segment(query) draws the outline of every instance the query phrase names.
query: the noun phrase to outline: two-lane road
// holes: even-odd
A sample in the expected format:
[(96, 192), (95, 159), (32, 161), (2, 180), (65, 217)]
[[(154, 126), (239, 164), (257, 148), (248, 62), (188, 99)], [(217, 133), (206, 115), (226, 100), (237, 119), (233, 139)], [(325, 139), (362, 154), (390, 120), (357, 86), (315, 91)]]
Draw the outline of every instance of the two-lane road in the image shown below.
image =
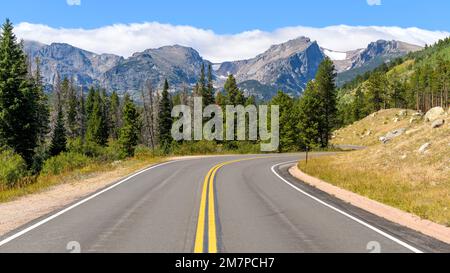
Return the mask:
[(79, 244), (82, 252), (143, 252), (148, 253), (233, 252), (254, 252), (258, 253), (283, 252), (293, 253), (304, 252), (367, 252), (378, 249), (382, 252), (433, 252), (450, 251), (450, 246), (384, 220), (351, 206), (301, 183), (287, 174), (287, 168), (303, 157), (303, 154), (285, 155), (212, 157), (208, 158), (175, 161), (159, 165), (137, 174), (60, 211), (37, 220), (5, 236), (0, 239), (0, 252), (68, 252), (68, 247)]

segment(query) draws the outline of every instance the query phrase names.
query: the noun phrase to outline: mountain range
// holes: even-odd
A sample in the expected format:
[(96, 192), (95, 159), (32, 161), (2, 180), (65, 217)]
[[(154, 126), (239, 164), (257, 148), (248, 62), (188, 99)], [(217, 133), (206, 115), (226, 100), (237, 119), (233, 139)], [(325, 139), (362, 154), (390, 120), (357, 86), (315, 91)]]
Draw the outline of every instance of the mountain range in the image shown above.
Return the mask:
[(371, 43), (367, 48), (344, 52), (340, 52), (320, 47), (318, 43), (306, 37), (300, 37), (281, 44), (272, 46), (266, 51), (251, 59), (213, 64), (207, 60), (203, 59), (195, 49), (177, 45), (145, 50), (134, 54), (128, 58), (110, 54), (96, 54), (64, 43), (55, 43), (48, 45), (32, 41), (24, 41), (24, 50), (31, 59), (39, 58), (44, 82), (50, 91), (57, 74), (62, 78), (72, 78), (76, 84), (86, 89), (92, 85), (104, 87), (109, 91), (116, 90), (119, 94), (130, 93), (135, 96), (149, 81), (155, 88), (160, 88), (163, 82), (167, 78), (174, 92), (185, 86), (192, 86), (197, 82), (202, 66), (212, 65), (214, 69), (215, 84), (219, 90), (229, 74), (235, 75), (238, 83), (245, 92), (263, 100), (271, 97), (280, 89), (294, 96), (301, 94), (307, 82), (314, 78), (319, 65), (327, 56), (331, 58), (335, 64), (338, 75), (337, 82), (340, 85), (370, 70), (383, 63), (421, 49), (421, 47), (398, 41), (386, 41), (382, 40)]

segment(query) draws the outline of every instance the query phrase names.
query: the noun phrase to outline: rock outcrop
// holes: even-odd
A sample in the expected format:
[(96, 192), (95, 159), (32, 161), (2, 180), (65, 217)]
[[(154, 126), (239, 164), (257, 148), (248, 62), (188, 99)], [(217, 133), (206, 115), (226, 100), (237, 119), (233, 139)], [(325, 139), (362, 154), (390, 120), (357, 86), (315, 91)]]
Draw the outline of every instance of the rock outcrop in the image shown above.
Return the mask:
[(434, 129), (442, 127), (445, 123), (445, 120), (443, 119), (439, 119), (435, 120), (432, 124), (431, 127)]
[(444, 115), (445, 114), (445, 110), (441, 107), (436, 107), (431, 109), (426, 113), (424, 118), (426, 122), (432, 122), (438, 119)]
[(395, 130), (391, 132), (390, 132), (384, 136), (380, 137), (380, 139), (379, 139), (382, 143), (386, 144), (395, 138), (396, 138), (402, 135), (406, 132), (406, 128), (402, 128), (400, 129)]

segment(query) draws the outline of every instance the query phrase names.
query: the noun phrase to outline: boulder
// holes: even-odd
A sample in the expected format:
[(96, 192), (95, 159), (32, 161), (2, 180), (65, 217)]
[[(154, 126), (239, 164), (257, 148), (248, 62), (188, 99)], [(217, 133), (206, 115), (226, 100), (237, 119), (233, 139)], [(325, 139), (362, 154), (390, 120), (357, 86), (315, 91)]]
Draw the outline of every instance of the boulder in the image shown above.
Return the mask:
[(445, 123), (445, 120), (443, 119), (439, 119), (435, 120), (432, 124), (431, 127), (434, 129), (442, 127)]
[(428, 122), (432, 122), (436, 120), (445, 114), (445, 110), (441, 107), (437, 107), (430, 109), (425, 115), (425, 121)]
[(406, 110), (402, 110), (396, 115), (400, 117), (404, 117), (408, 116), (408, 111)]
[(431, 144), (432, 143), (426, 143), (422, 145), (419, 149), (419, 153), (423, 154), (430, 148)]
[(388, 141), (386, 137), (383, 136), (379, 138), (379, 141), (383, 143), (384, 144), (386, 144)]
[(391, 132), (390, 132), (384, 136), (380, 137), (379, 139), (382, 143), (386, 144), (387, 143), (393, 139), (402, 135), (406, 132), (406, 128), (403, 128), (395, 130)]

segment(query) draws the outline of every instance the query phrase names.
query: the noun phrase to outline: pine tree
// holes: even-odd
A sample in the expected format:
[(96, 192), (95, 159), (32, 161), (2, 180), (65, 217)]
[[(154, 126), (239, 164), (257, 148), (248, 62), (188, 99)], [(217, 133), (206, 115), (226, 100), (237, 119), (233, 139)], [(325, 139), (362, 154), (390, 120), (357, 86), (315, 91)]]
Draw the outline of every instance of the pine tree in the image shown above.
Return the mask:
[(245, 106), (254, 105), (256, 106), (257, 105), (256, 102), (255, 96), (251, 95), (253, 96), (250, 96), (246, 99)]
[(50, 146), (49, 153), (52, 156), (56, 156), (65, 151), (66, 151), (67, 143), (66, 131), (64, 121), (64, 113), (62, 107), (61, 95), (59, 91), (56, 94), (56, 103), (57, 115)]
[(298, 122), (297, 127), (299, 131), (300, 145), (308, 149), (316, 148), (321, 146), (321, 138), (320, 127), (323, 118), (323, 114), (321, 110), (323, 106), (323, 104), (319, 95), (316, 88), (315, 83), (312, 81), (308, 83), (308, 84), (303, 95), (298, 102)]
[(231, 74), (230, 74), (224, 86), (225, 93), (226, 99), (226, 104), (235, 106), (240, 104), (242, 102), (243, 96), (242, 92), (239, 90), (235, 77)]
[(208, 66), (208, 80), (205, 93), (203, 96), (204, 103), (206, 106), (210, 105), (215, 104), (215, 94), (214, 81), (212, 71), (212, 66), (210, 63)]
[(96, 90), (94, 93), (93, 103), (91, 112), (89, 116), (87, 131), (87, 140), (95, 143), (102, 146), (106, 146), (108, 139), (108, 129), (106, 116), (106, 112), (103, 98), (100, 91)]
[(376, 72), (378, 73), (373, 73), (370, 77), (367, 83), (367, 89), (369, 105), (369, 108), (371, 112), (376, 112), (382, 109), (384, 101), (383, 98), (384, 85), (382, 73), (380, 72)]
[(388, 103), (389, 108), (407, 108), (406, 97), (406, 89), (404, 83), (399, 80), (395, 77), (394, 78), (394, 79), (389, 87), (390, 91), (389, 96), (389, 105)]
[(61, 106), (64, 113), (64, 116), (67, 116), (68, 108), (68, 103), (71, 90), (70, 91), (71, 88), (69, 79), (66, 77), (61, 81), (60, 86), (60, 96)]
[(216, 100), (216, 104), (222, 108), (224, 111), (224, 109), (226, 105), (227, 98), (224, 96), (223, 92), (218, 92), (217, 96), (215, 102)]
[(194, 88), (193, 93), (195, 97), (202, 97), (201, 89), (199, 83), (197, 82)]
[(169, 151), (172, 140), (171, 132), (173, 121), (171, 114), (172, 110), (172, 105), (170, 96), (169, 91), (169, 85), (167, 80), (165, 80), (162, 96), (159, 106), (159, 116), (158, 120), (159, 124), (158, 129), (159, 127), (159, 137), (160, 147), (162, 147), (165, 152)]
[(135, 147), (137, 146), (139, 138), (139, 132), (141, 128), (139, 114), (132, 100), (131, 100), (127, 94), (124, 100), (123, 117), (123, 126), (120, 131), (120, 137), (119, 141), (121, 145), (123, 153), (128, 156), (134, 156), (135, 151)]
[(111, 121), (110, 118), (111, 117), (110, 110), (110, 104), (111, 106), (110, 98), (107, 93), (105, 89), (102, 89), (100, 93), (101, 95), (102, 115), (102, 122), (103, 120), (102, 127), (103, 133), (106, 140), (108, 140), (110, 136)]
[(203, 64), (202, 63), (201, 73), (198, 84), (199, 86), (199, 92), (204, 99), (205, 100), (207, 90), (206, 83), (205, 65)]
[(78, 107), (77, 110), (77, 118), (80, 130), (80, 136), (82, 141), (86, 140), (85, 139), (87, 128), (86, 108), (85, 96), (84, 95), (83, 90), (84, 89), (80, 88), (79, 101), (80, 102)]
[(51, 141), (50, 148), (49, 152), (51, 156), (56, 156), (65, 151), (66, 151), (67, 141), (66, 135), (66, 131), (64, 125), (64, 121), (63, 112), (61, 108), (59, 108), (57, 114), (56, 124), (54, 130)]
[(35, 58), (36, 69), (33, 80), (34, 80), (34, 84), (33, 88), (34, 88), (37, 99), (38, 109), (36, 113), (36, 119), (38, 123), (39, 132), (38, 135), (38, 139), (39, 145), (42, 145), (45, 141), (46, 136), (49, 132), (50, 114), (48, 103), (48, 98), (44, 91), (41, 73), (40, 64), (40, 58)]
[(65, 106), (66, 112), (65, 110), (66, 120), (66, 126), (67, 134), (69, 138), (75, 138), (80, 136), (80, 130), (79, 125), (77, 121), (77, 109), (79, 104), (76, 92), (76, 88), (72, 80), (71, 80), (69, 81), (68, 82), (68, 86), (66, 92)]
[(298, 136), (296, 114), (296, 110), (294, 106), (294, 99), (282, 91), (278, 91), (277, 95), (271, 99), (270, 105), (278, 105), (280, 110), (280, 115), (279, 119), (280, 125), (280, 141), (279, 152), (283, 152), (294, 151), (298, 149)]
[(315, 81), (315, 88), (316, 88), (321, 101), (323, 105), (322, 112), (322, 118), (320, 126), (321, 140), (321, 145), (323, 148), (327, 147), (333, 130), (337, 124), (337, 94), (336, 90), (335, 81), (336, 76), (335, 69), (333, 62), (327, 57), (319, 66)]
[(92, 87), (91, 87), (88, 92), (88, 95), (86, 100), (85, 107), (86, 117), (89, 122), (92, 113), (96, 95), (96, 90)]
[(109, 118), (111, 126), (110, 127), (110, 135), (113, 140), (117, 140), (119, 136), (120, 120), (120, 100), (118, 94), (114, 91), (111, 96), (110, 101), (110, 116)]
[(44, 130), (42, 120), (39, 116), (43, 114), (42, 101), (43, 97), (39, 89), (36, 88), (32, 78), (28, 76), (28, 67), (27, 60), (20, 43), (18, 43), (16, 37), (13, 32), (13, 24), (7, 19), (3, 25), (0, 37), (0, 145), (11, 147), (16, 152), (21, 155), (27, 163), (29, 167), (33, 164), (33, 158), (35, 154), (35, 150), (38, 145), (40, 136)]
[(360, 88), (359, 87), (356, 91), (355, 95), (354, 100), (351, 107), (352, 113), (352, 121), (358, 121), (367, 116), (366, 114), (365, 107), (366, 109), (365, 102), (365, 98), (364, 94)]
[(143, 113), (144, 127), (143, 125), (144, 132), (143, 137), (147, 146), (148, 146), (153, 150), (155, 149), (156, 135), (155, 137), (156, 117), (156, 113), (155, 108), (157, 108), (155, 104), (155, 93), (150, 80), (146, 82), (145, 90), (142, 90), (141, 94), (143, 105)]

